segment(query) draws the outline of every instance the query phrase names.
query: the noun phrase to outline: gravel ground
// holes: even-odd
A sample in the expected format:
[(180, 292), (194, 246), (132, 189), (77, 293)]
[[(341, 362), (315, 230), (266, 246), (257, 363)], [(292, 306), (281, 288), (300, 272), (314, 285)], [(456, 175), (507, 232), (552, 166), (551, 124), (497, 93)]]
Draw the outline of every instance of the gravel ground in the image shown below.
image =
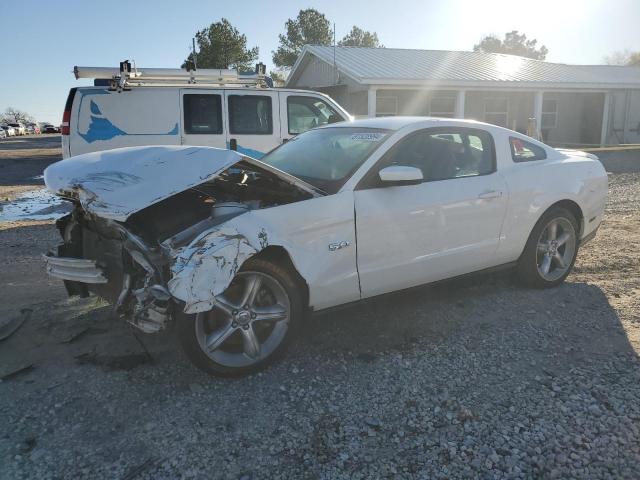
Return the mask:
[(27, 319), (19, 331), (0, 343), (0, 375), (31, 366), (0, 383), (0, 478), (106, 478), (131, 479), (217, 478), (323, 478), (640, 478), (640, 172), (611, 175), (611, 196), (606, 219), (596, 239), (581, 249), (575, 271), (561, 287), (540, 292), (516, 286), (510, 273), (477, 276), (401, 293), (312, 319), (285, 358), (263, 373), (236, 380), (211, 379), (190, 365), (171, 334), (136, 337), (97, 300), (66, 300), (62, 286), (45, 278), (38, 254), (58, 241), (51, 222), (15, 222), (0, 228), (0, 261), (9, 267), (0, 276), (0, 314), (7, 320), (21, 316)]

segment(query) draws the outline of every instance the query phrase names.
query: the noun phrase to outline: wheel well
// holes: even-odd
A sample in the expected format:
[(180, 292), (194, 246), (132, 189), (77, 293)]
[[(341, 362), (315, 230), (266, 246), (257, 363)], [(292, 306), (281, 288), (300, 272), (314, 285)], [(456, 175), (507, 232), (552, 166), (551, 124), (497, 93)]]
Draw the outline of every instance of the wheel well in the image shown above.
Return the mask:
[(293, 273), (302, 289), (303, 297), (305, 308), (308, 308), (309, 304), (309, 288), (307, 282), (300, 274), (293, 263), (289, 254), (285, 248), (277, 245), (269, 245), (251, 258), (257, 258), (275, 263), (283, 266)]
[(579, 205), (575, 202), (571, 200), (566, 199), (555, 203), (548, 208), (545, 213), (552, 208), (559, 207), (564, 208), (570, 211), (574, 216), (578, 222), (579, 228), (579, 233), (578, 238), (581, 239), (584, 227), (584, 216), (582, 211)]

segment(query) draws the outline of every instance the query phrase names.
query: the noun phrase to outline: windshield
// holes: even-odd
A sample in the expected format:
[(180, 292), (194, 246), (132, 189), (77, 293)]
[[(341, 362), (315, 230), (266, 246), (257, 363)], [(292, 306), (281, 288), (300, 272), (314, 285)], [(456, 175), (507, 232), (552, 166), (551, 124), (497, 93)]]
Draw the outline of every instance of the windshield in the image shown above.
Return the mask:
[(316, 187), (330, 194), (336, 193), (349, 178), (384, 141), (389, 135), (389, 130), (349, 127), (333, 127), (308, 131), (292, 139), (261, 158), (261, 161), (299, 178)]

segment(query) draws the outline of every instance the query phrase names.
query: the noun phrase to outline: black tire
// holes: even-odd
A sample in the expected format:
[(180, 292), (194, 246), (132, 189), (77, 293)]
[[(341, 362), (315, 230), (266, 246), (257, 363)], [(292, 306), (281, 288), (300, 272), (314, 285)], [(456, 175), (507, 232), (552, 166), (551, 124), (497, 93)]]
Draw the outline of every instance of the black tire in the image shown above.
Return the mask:
[[(534, 227), (528, 239), (522, 254), (518, 261), (517, 270), (517, 274), (520, 281), (527, 286), (535, 288), (548, 288), (556, 286), (562, 283), (571, 272), (577, 256), (579, 244), (579, 225), (577, 220), (573, 214), (567, 209), (560, 207), (553, 207), (544, 213)], [(574, 252), (566, 270), (562, 275), (552, 280), (545, 278), (539, 270), (538, 265), (538, 242), (545, 228), (555, 219), (560, 220), (564, 219), (570, 223), (575, 234), (575, 243)]]
[(275, 279), (282, 287), (288, 297), (290, 310), (287, 330), (285, 336), (275, 350), (266, 357), (248, 366), (238, 367), (232, 367), (216, 362), (203, 351), (198, 340), (196, 332), (196, 315), (181, 314), (177, 318), (177, 331), (179, 339), (186, 354), (193, 364), (202, 370), (210, 374), (221, 377), (231, 377), (242, 376), (257, 372), (265, 368), (282, 355), (298, 331), (305, 312), (302, 290), (296, 275), (287, 268), (273, 262), (259, 259), (249, 259), (242, 267), (241, 272), (256, 272), (267, 275)]

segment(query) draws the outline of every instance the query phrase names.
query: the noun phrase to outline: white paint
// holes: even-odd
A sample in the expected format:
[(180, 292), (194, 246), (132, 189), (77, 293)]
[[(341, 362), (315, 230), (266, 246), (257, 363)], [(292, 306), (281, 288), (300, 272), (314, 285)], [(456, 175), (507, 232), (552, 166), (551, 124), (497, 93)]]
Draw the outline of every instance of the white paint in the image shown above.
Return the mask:
[[(173, 276), (168, 286), (173, 296), (186, 302), (186, 311), (190, 313), (208, 310), (215, 301), (214, 297), (225, 289), (245, 260), (267, 246), (279, 246), (287, 251), (294, 265), (309, 287), (310, 305), (318, 309), (358, 300), (360, 293), (356, 263), (355, 232), (353, 218), (353, 192), (345, 192), (339, 194), (315, 198), (301, 202), (260, 210), (254, 210), (234, 218), (200, 235), (188, 245), (170, 253), (175, 260), (171, 268)], [(334, 251), (329, 251), (329, 244), (347, 242), (350, 246)]]
[[(70, 135), (62, 135), (63, 158), (92, 152), (124, 147), (156, 145), (191, 145), (227, 148), (231, 139), (236, 139), (239, 151), (255, 157), (261, 156), (292, 136), (288, 134), (288, 122), (287, 109), (282, 107), (287, 95), (293, 95), (320, 99), (328, 104), (346, 121), (353, 119), (344, 109), (328, 96), (318, 92), (291, 89), (245, 88), (232, 87), (214, 88), (201, 87), (196, 84), (192, 87), (168, 86), (133, 87), (129, 90), (120, 92), (109, 91), (107, 87), (79, 87), (76, 92), (71, 110)], [(236, 135), (229, 131), (228, 95), (263, 95), (271, 98), (273, 130), (271, 134), (257, 135)], [(223, 132), (213, 134), (186, 133), (184, 122), (184, 94), (221, 95)], [(92, 127), (94, 133), (115, 128), (121, 132), (103, 140), (95, 139), (87, 135)], [(106, 127), (107, 122), (113, 126)]]
[(226, 168), (241, 160), (242, 156), (236, 152), (204, 147), (154, 146), (152, 147), (133, 147), (90, 153), (66, 159), (51, 165), (44, 171), (45, 184), (49, 190), (62, 196), (77, 195), (83, 207), (86, 211), (105, 218), (122, 221), (132, 214), (150, 205), (189, 188), (207, 181)]
[(466, 94), (465, 90), (458, 90), (457, 93), (456, 98), (455, 113), (455, 117), (460, 119), (464, 119), (465, 115), (465, 98)]
[[(386, 292), (442, 279), (517, 260), (533, 227), (545, 210), (558, 201), (571, 200), (577, 203), (584, 213), (583, 237), (591, 233), (602, 221), (607, 194), (607, 177), (603, 167), (593, 156), (579, 152), (556, 150), (528, 137), (500, 127), (466, 120), (397, 117), (353, 121), (349, 126), (391, 129), (392, 133), (352, 176), (337, 194), (315, 197), (308, 200), (244, 213), (203, 233), (188, 245), (171, 252), (171, 276), (168, 286), (173, 296), (185, 302), (185, 312), (192, 313), (208, 310), (245, 262), (268, 245), (283, 248), (308, 286), (310, 306), (318, 310)], [(98, 215), (120, 220), (135, 211), (188, 186), (209, 179), (241, 158), (238, 154), (217, 149), (180, 147), (150, 147), (146, 149), (125, 149), (66, 160), (47, 169), (44, 176), (48, 186), (59, 193), (76, 188), (85, 208)], [(494, 137), (498, 171), (488, 175), (381, 188), (357, 189), (358, 184), (390, 149), (408, 135), (418, 130), (447, 126), (484, 129)], [(547, 160), (513, 163), (508, 139), (511, 135), (541, 146), (547, 154)], [(136, 188), (133, 182), (120, 185), (109, 175), (95, 179), (91, 175), (112, 171), (134, 175), (145, 188)], [(312, 191), (305, 183), (254, 160), (247, 160), (275, 172), (283, 179)], [(98, 186), (102, 190), (96, 198), (83, 191), (94, 193)], [(339, 249), (330, 249), (335, 244), (346, 246)]]
[(107, 219), (123, 221), (136, 212), (171, 196), (212, 179), (228, 167), (242, 160), (255, 164), (275, 174), (284, 180), (312, 194), (316, 194), (313, 188), (304, 182), (261, 162), (233, 151), (208, 147), (170, 146), (154, 146), (150, 147), (131, 147), (91, 153), (73, 157), (54, 163), (45, 169), (44, 178), (47, 189), (61, 196), (77, 196), (85, 211)]
[(609, 128), (609, 119), (611, 100), (611, 92), (605, 92), (604, 97), (603, 112), (601, 130), (600, 147), (604, 147), (606, 145), (607, 135)]
[(377, 93), (375, 88), (370, 87), (367, 92), (367, 113), (369, 118), (375, 118), (376, 116), (377, 100), (376, 95)]
[(544, 92), (542, 91), (536, 91), (534, 98), (534, 115), (536, 123), (536, 133), (539, 140), (542, 134), (541, 130), (542, 120), (542, 112)]

